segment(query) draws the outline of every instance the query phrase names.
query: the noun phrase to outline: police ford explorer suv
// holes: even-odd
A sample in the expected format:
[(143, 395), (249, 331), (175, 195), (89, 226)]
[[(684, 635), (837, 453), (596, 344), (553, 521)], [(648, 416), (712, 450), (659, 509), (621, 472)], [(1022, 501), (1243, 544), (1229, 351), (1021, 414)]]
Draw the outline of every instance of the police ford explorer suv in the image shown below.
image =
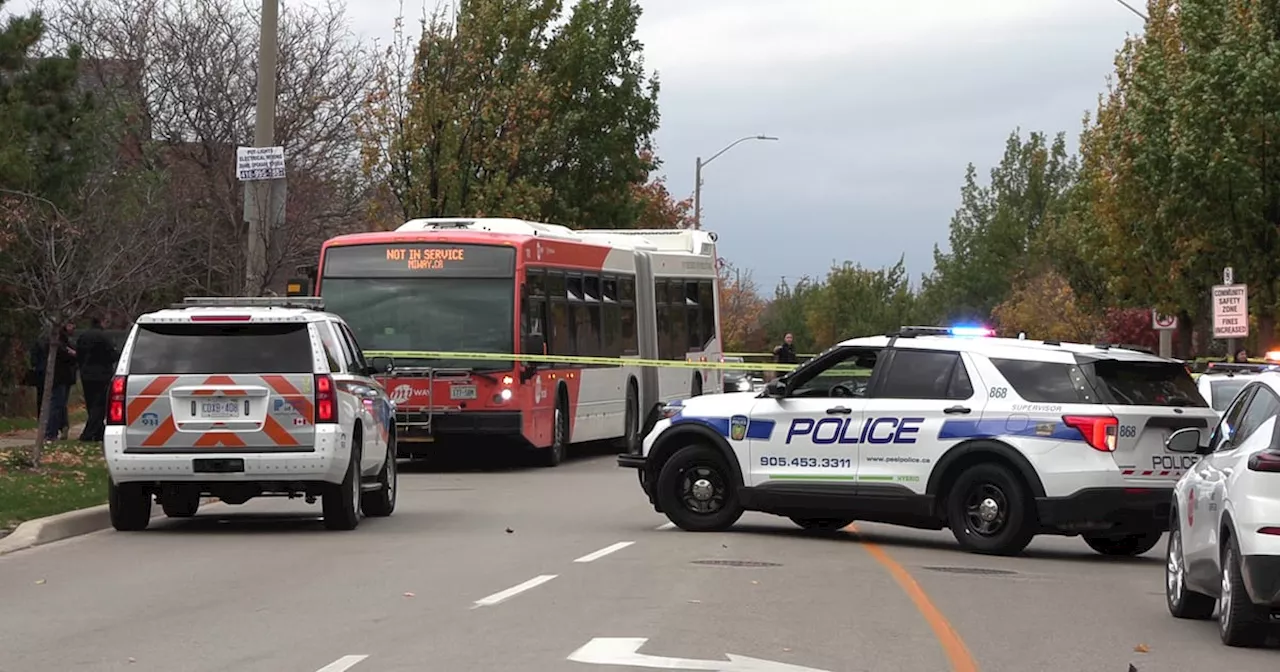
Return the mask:
[(116, 530), (144, 530), (149, 524), (154, 496), (170, 518), (194, 516), (202, 496), (211, 496), (229, 504), (240, 504), (259, 496), (305, 497), (309, 504), (320, 498), (327, 528), (345, 530), (356, 528), (361, 515), (389, 516), (396, 506), (396, 481), (394, 409), (346, 324), (316, 300), (272, 298), (189, 298), (182, 304), (140, 317), (129, 334), (110, 388), (104, 446), (109, 474), (109, 510)]
[(990, 331), (909, 326), (891, 335), (853, 339), (839, 344), (769, 384), (764, 392), (708, 395), (665, 406), (647, 421), (651, 426), (638, 453), (619, 456), (619, 465), (639, 469), (641, 483), (655, 508), (684, 530), (726, 530), (748, 509), (784, 516), (809, 529), (840, 529), (856, 519), (931, 529), (949, 528), (964, 548), (978, 553), (1017, 554), (1038, 534), (1082, 535), (1090, 547), (1107, 555), (1134, 555), (1151, 550), (1167, 528), (1172, 486), (1197, 457), (1167, 452), (1163, 442), (1174, 430), (1209, 427), (1216, 419), (1183, 365), (1145, 353), (1112, 347), (989, 337)]
[(1211, 433), (1188, 429), (1175, 432), (1168, 440), (1168, 448), (1175, 452), (1203, 456), (1176, 484), (1167, 554), (1166, 593), (1169, 610), (1177, 618), (1209, 619), (1217, 609), (1221, 640), (1231, 646), (1260, 646), (1267, 638), (1271, 615), (1280, 615), (1280, 373), (1264, 373), (1249, 377), (1249, 383), (1232, 400), (1221, 421)]

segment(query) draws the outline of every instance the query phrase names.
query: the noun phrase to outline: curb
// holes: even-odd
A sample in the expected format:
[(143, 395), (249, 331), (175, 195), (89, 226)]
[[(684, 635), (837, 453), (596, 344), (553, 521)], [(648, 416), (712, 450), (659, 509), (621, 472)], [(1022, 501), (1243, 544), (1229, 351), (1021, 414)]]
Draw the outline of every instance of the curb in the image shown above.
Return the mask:
[[(0, 539), (0, 556), (38, 546), (111, 528), (109, 506), (105, 504), (78, 510), (75, 510), (43, 518), (26, 521), (21, 524), (8, 535)], [(219, 502), (217, 498), (201, 498), (201, 506)], [(152, 516), (153, 520), (164, 515), (162, 512)]]

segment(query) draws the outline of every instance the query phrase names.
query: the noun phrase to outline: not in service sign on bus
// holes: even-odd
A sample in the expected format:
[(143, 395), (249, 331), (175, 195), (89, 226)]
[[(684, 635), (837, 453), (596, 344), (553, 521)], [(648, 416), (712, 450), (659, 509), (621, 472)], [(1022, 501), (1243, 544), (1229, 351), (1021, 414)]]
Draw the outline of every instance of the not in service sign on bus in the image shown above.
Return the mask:
[(1213, 335), (1215, 339), (1238, 339), (1247, 337), (1249, 332), (1249, 321), (1247, 285), (1243, 284), (1215, 285), (1212, 290), (1213, 312)]

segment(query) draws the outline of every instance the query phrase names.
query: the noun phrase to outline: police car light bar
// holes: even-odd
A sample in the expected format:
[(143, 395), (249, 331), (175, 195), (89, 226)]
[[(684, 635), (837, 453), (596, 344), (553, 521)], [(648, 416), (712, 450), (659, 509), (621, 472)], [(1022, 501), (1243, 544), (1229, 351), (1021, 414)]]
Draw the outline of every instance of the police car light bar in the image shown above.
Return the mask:
[(936, 326), (903, 326), (896, 332), (887, 335), (908, 338), (919, 336), (994, 336), (994, 330), (983, 327), (967, 326), (954, 326), (950, 327)]
[(187, 297), (180, 303), (172, 304), (172, 308), (178, 309), (206, 307), (228, 307), (243, 308), (258, 307), (293, 308), (313, 310), (324, 310), (324, 301), (322, 297), (313, 297), (294, 296), (290, 297)]
[(950, 327), (950, 334), (954, 336), (990, 337), (995, 335), (995, 331), (984, 327), (962, 326)]

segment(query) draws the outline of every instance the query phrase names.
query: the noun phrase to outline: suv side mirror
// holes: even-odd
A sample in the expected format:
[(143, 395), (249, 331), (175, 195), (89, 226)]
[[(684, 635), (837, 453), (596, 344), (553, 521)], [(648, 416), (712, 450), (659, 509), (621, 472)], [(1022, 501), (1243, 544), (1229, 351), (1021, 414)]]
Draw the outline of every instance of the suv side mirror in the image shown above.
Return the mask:
[(1169, 452), (1203, 454), (1208, 453), (1208, 446), (1202, 445), (1202, 438), (1201, 431), (1197, 428), (1185, 428), (1173, 432), (1165, 442), (1165, 447)]
[(393, 367), (393, 360), (389, 357), (374, 357), (369, 360), (370, 366), (370, 371), (366, 372), (366, 375), (377, 375), (385, 373), (390, 373)]
[(766, 384), (765, 388), (765, 392), (768, 396), (776, 398), (782, 398), (786, 396), (787, 392), (787, 385), (782, 379), (773, 379)]

